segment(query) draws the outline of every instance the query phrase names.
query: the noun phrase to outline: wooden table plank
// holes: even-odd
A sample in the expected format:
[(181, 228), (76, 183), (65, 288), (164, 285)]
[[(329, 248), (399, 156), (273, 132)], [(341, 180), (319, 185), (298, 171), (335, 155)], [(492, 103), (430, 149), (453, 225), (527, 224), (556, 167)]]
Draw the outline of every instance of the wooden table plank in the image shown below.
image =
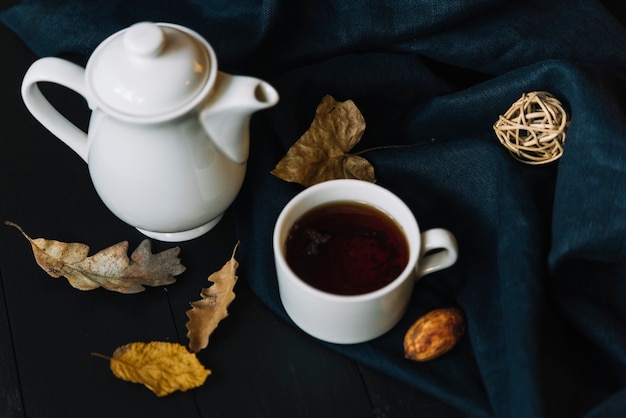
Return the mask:
[(2, 273), (0, 269), (0, 341), (0, 374), (1, 378), (0, 391), (0, 417), (20, 417), (24, 416), (21, 393), (19, 383), (15, 362), (15, 356), (12, 337), (7, 315), (4, 292), (2, 284)]

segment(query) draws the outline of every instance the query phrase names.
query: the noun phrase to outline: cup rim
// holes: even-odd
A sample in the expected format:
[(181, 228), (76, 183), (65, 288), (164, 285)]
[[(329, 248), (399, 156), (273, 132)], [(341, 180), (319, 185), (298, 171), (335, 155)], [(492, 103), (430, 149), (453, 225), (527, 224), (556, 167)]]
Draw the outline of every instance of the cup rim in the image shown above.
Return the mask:
[[(421, 247), (421, 238), (419, 226), (412, 212), (405, 202), (392, 192), (386, 188), (377, 184), (357, 179), (339, 179), (327, 181), (313, 185), (295, 195), (282, 209), (275, 223), (273, 235), (273, 247), (275, 261), (280, 269), (288, 273), (288, 280), (303, 290), (320, 298), (331, 301), (341, 301), (347, 303), (356, 303), (376, 299), (382, 295), (387, 294), (403, 284), (407, 280), (414, 280)], [(399, 209), (407, 215), (407, 220), (401, 223), (392, 213), (376, 204), (363, 199), (362, 202), (374, 206), (392, 218), (402, 229), (409, 246), (409, 260), (401, 273), (389, 283), (382, 287), (370, 292), (352, 295), (343, 295), (331, 293), (321, 290), (303, 281), (289, 266), (284, 256), (284, 247), (282, 238), (293, 224), (285, 225), (286, 218), (304, 201), (319, 193), (334, 187), (345, 187), (375, 190), (385, 195), (386, 198), (396, 203)], [(328, 203), (339, 201), (354, 200), (350, 198), (324, 200), (316, 203), (315, 207)], [(312, 209), (304, 209), (295, 219)], [(415, 236), (411, 239), (409, 235), (409, 229), (413, 230)]]

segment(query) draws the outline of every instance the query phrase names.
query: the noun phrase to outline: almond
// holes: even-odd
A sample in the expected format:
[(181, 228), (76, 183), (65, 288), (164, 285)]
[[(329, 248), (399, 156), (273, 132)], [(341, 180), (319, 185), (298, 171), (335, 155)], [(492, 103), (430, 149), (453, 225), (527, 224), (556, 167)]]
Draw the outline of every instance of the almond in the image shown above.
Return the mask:
[(427, 361), (436, 358), (452, 349), (463, 335), (466, 328), (464, 316), (459, 308), (443, 308), (433, 310), (420, 317), (409, 329), (405, 335), (404, 341), (405, 358), (416, 361)]

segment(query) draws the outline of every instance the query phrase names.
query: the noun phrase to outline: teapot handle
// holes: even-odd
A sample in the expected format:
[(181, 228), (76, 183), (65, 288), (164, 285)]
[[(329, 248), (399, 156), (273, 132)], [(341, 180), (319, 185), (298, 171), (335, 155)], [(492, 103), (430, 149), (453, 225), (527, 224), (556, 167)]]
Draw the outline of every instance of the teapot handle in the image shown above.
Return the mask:
[(58, 84), (73, 90), (86, 98), (85, 69), (75, 64), (55, 57), (46, 57), (35, 61), (27, 71), (22, 82), (21, 92), (23, 100), (27, 108), (40, 123), (77, 153), (83, 160), (87, 161), (88, 147), (87, 134), (62, 115), (50, 103), (41, 92), (37, 84), (39, 82), (49, 82)]

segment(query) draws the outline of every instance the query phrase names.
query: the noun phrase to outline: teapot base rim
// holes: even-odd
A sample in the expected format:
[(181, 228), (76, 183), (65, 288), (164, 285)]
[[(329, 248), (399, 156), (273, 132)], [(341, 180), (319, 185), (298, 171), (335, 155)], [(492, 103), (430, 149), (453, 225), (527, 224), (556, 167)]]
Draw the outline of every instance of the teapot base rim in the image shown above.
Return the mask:
[(137, 230), (148, 237), (161, 241), (168, 242), (177, 242), (188, 241), (203, 235), (215, 227), (223, 217), (223, 213), (220, 215), (203, 225), (189, 230), (172, 232), (163, 232), (151, 231), (136, 227)]

